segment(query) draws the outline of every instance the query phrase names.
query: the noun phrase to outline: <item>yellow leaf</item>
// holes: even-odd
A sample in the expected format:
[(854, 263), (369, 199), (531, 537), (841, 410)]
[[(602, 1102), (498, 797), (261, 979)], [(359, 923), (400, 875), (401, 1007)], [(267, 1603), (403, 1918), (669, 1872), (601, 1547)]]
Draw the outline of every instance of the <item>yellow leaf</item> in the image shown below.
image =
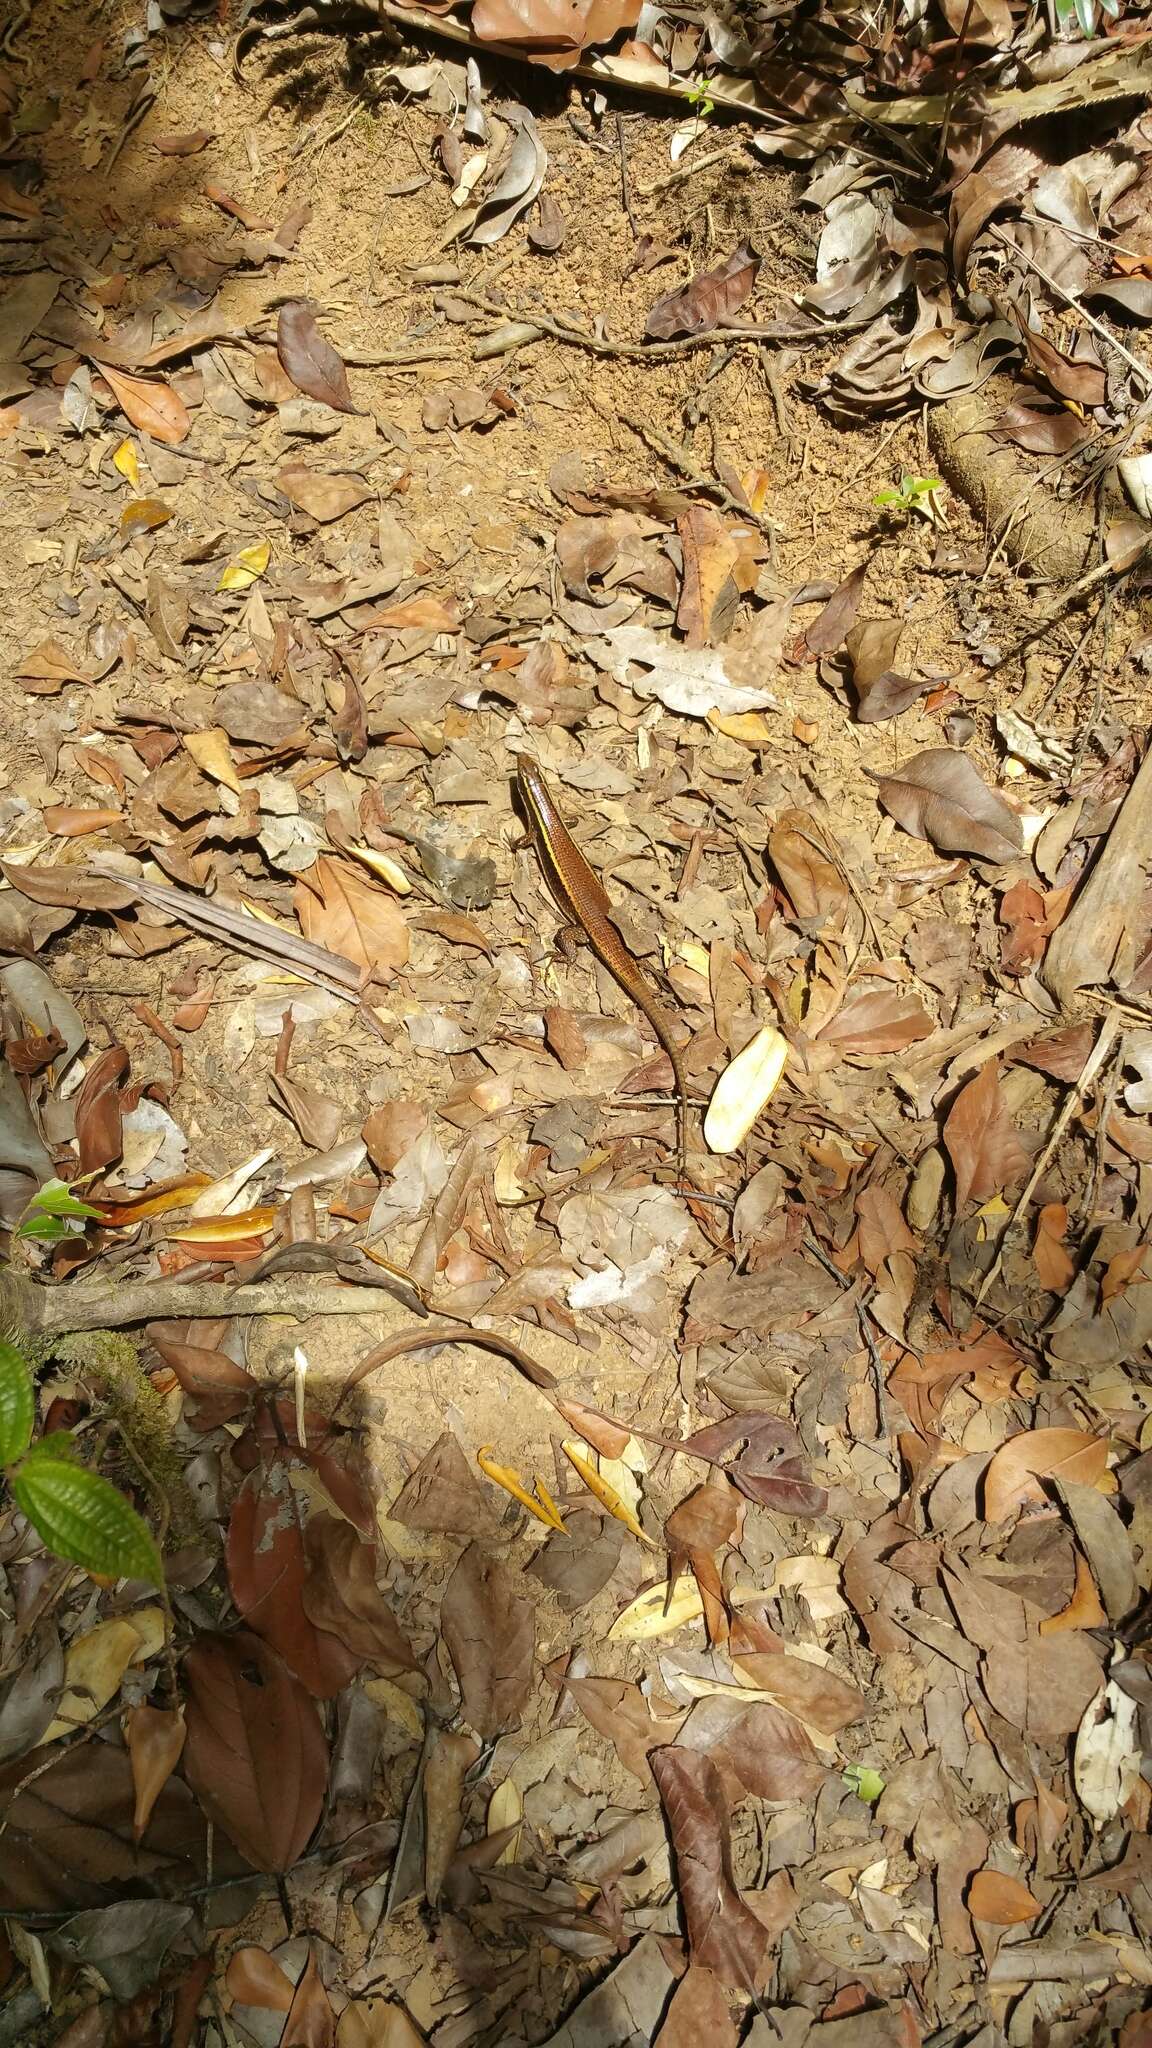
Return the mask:
[(134, 446), (130, 439), (125, 438), (118, 445), (112, 454), (112, 461), (115, 468), (127, 481), (135, 493), (139, 493), (140, 479), (138, 457)]
[(58, 1704), (60, 1710), (40, 1739), (38, 1747), (71, 1733), (92, 1720), (113, 1699), (128, 1668), (157, 1653), (164, 1641), (164, 1620), (161, 1608), (139, 1610), (131, 1616), (101, 1623), (75, 1641), (66, 1654), (64, 1672), (65, 1688)]
[(369, 870), (397, 893), (403, 895), (411, 892), (412, 884), (403, 867), (391, 856), (377, 851), (361, 843), (349, 842), (345, 850), (361, 861)]
[(416, 1702), (395, 1682), (386, 1678), (376, 1677), (362, 1682), (360, 1689), (370, 1699), (384, 1710), (388, 1717), (403, 1727), (416, 1742), (422, 1742), (424, 1734), (423, 1717)]
[(563, 1519), (539, 1477), (535, 1481), (535, 1494), (529, 1493), (520, 1477), (513, 1469), (497, 1463), (492, 1456), (490, 1446), (483, 1446), (476, 1453), (478, 1466), (485, 1475), (514, 1498), (536, 1519), (551, 1529), (563, 1530)]
[(712, 1094), (704, 1120), (704, 1139), (712, 1153), (728, 1154), (739, 1148), (777, 1087), (786, 1063), (789, 1049), (787, 1040), (773, 1026), (764, 1026), (731, 1062), (721, 1075)]
[(248, 589), (267, 569), (271, 554), (270, 543), (260, 542), (242, 550), (224, 570), (217, 588), (221, 591), (240, 591)]
[(756, 712), (741, 714), (723, 715), (711, 710), (707, 715), (707, 723), (715, 731), (752, 751), (758, 751), (772, 744), (774, 735), (763, 714)]
[[(514, 1825), (518, 1829), (523, 1817), (523, 1804), (519, 1789), (511, 1778), (506, 1778), (494, 1791), (489, 1802), (486, 1819), (486, 1834), (491, 1837)], [(518, 1859), (520, 1832), (507, 1843), (496, 1859), (497, 1865), (512, 1864)]]
[(172, 509), (158, 498), (132, 498), (124, 506), (121, 512), (119, 525), (122, 538), (130, 539), (138, 533), (155, 530), (173, 517)]
[(605, 1481), (585, 1453), (588, 1447), (572, 1440), (564, 1440), (562, 1449), (589, 1489), (613, 1517), (623, 1523), (641, 1542), (654, 1549), (659, 1547), (647, 1536), (636, 1515), (613, 1487)]
[(664, 1581), (638, 1594), (619, 1615), (608, 1630), (607, 1641), (645, 1641), (671, 1634), (681, 1627), (702, 1617), (703, 1605), (695, 1575), (691, 1571), (678, 1576), (669, 1594), (668, 1582)]
[(243, 787), (234, 765), (227, 734), (221, 727), (183, 735), (182, 743), (201, 773), (228, 788), (235, 794), (241, 795)]

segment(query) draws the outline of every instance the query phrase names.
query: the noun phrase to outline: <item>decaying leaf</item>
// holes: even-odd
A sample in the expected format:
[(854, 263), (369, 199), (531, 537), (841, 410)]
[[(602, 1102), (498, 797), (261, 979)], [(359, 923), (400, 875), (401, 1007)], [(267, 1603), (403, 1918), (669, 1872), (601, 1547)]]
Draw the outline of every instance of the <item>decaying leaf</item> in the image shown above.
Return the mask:
[(493, 1738), (515, 1725), (526, 1701), (532, 1681), (535, 1634), (533, 1607), (517, 1591), (513, 1573), (473, 1543), (464, 1553), (445, 1589), (441, 1609), (441, 1628), (461, 1688), (463, 1717), (482, 1737)]
[(744, 305), (754, 290), (760, 267), (760, 259), (749, 243), (744, 242), (716, 269), (699, 273), (686, 285), (660, 298), (652, 308), (646, 321), (645, 334), (649, 339), (668, 339), (709, 330), (732, 318)]
[(303, 1851), (319, 1819), (328, 1777), (328, 1747), (314, 1701), (273, 1651), (252, 1634), (242, 1631), (228, 1637), (201, 1634), (185, 1657), (183, 1669), (188, 1690), (185, 1774), (206, 1814), (220, 1827), (256, 1870), (288, 1871)]
[(1001, 1095), (998, 1062), (990, 1059), (958, 1094), (944, 1123), (943, 1135), (956, 1179), (956, 1210), (961, 1214), (970, 1198), (982, 1203), (1025, 1174), (1030, 1160)]
[(989, 789), (968, 757), (955, 748), (929, 748), (889, 774), (874, 774), (884, 806), (911, 835), (929, 840), (940, 850), (969, 854), (994, 862), (1005, 862), (1018, 856), (1023, 843), (1020, 819), (1003, 797)]
[(724, 1985), (754, 1994), (763, 1970), (769, 1930), (740, 1896), (732, 1876), (728, 1812), (718, 1772), (707, 1756), (673, 1745), (655, 1752), (651, 1761), (674, 1849), (678, 1881), (693, 1963), (713, 1971)]
[(345, 365), (336, 350), (321, 333), (313, 309), (305, 301), (291, 301), (279, 311), (277, 326), (277, 353), (283, 369), (300, 391), (340, 412), (355, 413), (357, 409), (351, 397)]

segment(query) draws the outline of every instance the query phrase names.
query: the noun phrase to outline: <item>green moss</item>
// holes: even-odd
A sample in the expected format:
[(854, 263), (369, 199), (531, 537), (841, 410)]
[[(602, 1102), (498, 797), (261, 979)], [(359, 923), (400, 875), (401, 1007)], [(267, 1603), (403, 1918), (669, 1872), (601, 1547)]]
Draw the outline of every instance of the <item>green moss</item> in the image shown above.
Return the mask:
[(58, 1337), (36, 1348), (43, 1356), (30, 1362), (55, 1364), (80, 1378), (91, 1392), (96, 1409), (114, 1421), (139, 1462), (138, 1466), (124, 1447), (111, 1443), (103, 1468), (107, 1476), (131, 1485), (141, 1485), (144, 1471), (152, 1476), (152, 1518), (167, 1511), (168, 1547), (177, 1548), (196, 1541), (203, 1534), (184, 1476), (182, 1461), (172, 1440), (170, 1421), (164, 1399), (141, 1364), (135, 1343), (123, 1333), (99, 1330)]

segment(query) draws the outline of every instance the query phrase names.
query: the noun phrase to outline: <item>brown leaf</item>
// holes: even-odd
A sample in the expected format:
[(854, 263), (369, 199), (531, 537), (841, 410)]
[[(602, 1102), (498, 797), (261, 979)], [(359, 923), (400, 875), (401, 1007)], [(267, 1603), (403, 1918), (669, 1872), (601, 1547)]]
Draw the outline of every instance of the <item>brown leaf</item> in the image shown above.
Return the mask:
[(463, 1718), (484, 1740), (498, 1736), (517, 1723), (531, 1690), (534, 1666), (535, 1616), (533, 1605), (518, 1593), (512, 1568), (486, 1555), (477, 1543), (472, 1543), (461, 1557), (444, 1590), (441, 1607), (441, 1630), (461, 1689)]
[(771, 1695), (772, 1701), (821, 1734), (832, 1736), (867, 1712), (867, 1703), (857, 1689), (831, 1669), (814, 1665), (799, 1657), (772, 1651), (758, 1654), (741, 1654), (735, 1660), (744, 1682)]
[(851, 664), (852, 682), (858, 696), (857, 715), (861, 722), (876, 722), (894, 717), (908, 708), (932, 686), (926, 679), (916, 680), (896, 672), (892, 667), (904, 630), (904, 621), (877, 618), (857, 622), (846, 636), (845, 645)]
[(376, 1585), (374, 1546), (361, 1540), (353, 1526), (324, 1512), (310, 1518), (305, 1534), (309, 1570), (302, 1594), (305, 1612), (319, 1629), (336, 1634), (356, 1657), (372, 1662), (388, 1676), (420, 1669), (389, 1606)]
[(102, 362), (99, 373), (108, 385), (121, 409), (132, 424), (155, 440), (175, 446), (186, 440), (192, 422), (183, 401), (172, 387), (163, 381), (131, 376)]
[(738, 2037), (720, 1981), (711, 1970), (692, 1964), (676, 1988), (653, 2042), (653, 2048), (701, 2048), (705, 2042), (709, 2048), (736, 2048)]
[[(132, 1831), (134, 1792), (128, 1751), (100, 1741), (66, 1748), (46, 1771), (29, 1774), (27, 1757), (18, 1757), (0, 1772), (0, 1808), (6, 1825), (0, 1839), (0, 1909), (10, 1912), (81, 1910), (147, 1892), (180, 1894), (205, 1881), (205, 1826), (186, 1782), (171, 1776), (160, 1791), (144, 1841), (135, 1843)], [(229, 1842), (220, 1842), (223, 1860), (215, 1875), (234, 1874), (242, 1868)]]
[(409, 1100), (399, 1099), (384, 1103), (372, 1111), (366, 1119), (361, 1133), (372, 1163), (380, 1173), (391, 1173), (426, 1128), (429, 1114), (422, 1104)]
[(1062, 1295), (1068, 1291), (1077, 1268), (1064, 1243), (1069, 1224), (1068, 1207), (1062, 1203), (1049, 1203), (1042, 1206), (1037, 1217), (1037, 1231), (1033, 1246), (1033, 1258), (1040, 1285), (1047, 1290)]
[[(476, 0), (469, 25), (480, 40), (504, 43), (525, 53), (530, 59), (556, 71), (575, 63), (584, 45), (610, 42), (621, 28), (635, 26), (640, 10), (640, 0)], [(443, 11), (443, 0), (435, 0), (434, 11)]]
[(1020, 819), (1005, 799), (989, 789), (968, 757), (958, 750), (943, 747), (924, 750), (890, 774), (878, 775), (866, 770), (877, 783), (882, 804), (905, 830), (934, 844), (939, 850), (970, 854), (994, 862), (1005, 862), (1019, 855), (1023, 843)]
[(899, 994), (894, 988), (862, 992), (851, 997), (817, 1035), (819, 1043), (837, 1045), (845, 1054), (868, 1055), (902, 1051), (913, 1042), (929, 1036), (935, 1027), (933, 1020), (918, 1001)]
[(307, 1569), (298, 1502), (285, 1463), (274, 1460), (248, 1474), (232, 1506), (226, 1545), (229, 1584), (236, 1607), (251, 1627), (277, 1651), (291, 1671), (316, 1698), (332, 1698), (358, 1670), (362, 1659), (334, 1635), (316, 1626), (306, 1611), (303, 1596)]
[(560, 1682), (592, 1726), (612, 1743), (623, 1766), (646, 1785), (650, 1778), (650, 1753), (673, 1740), (683, 1721), (683, 1715), (654, 1717), (647, 1701), (637, 1685), (622, 1679), (592, 1676), (584, 1678), (567, 1676)]
[(286, 2013), (291, 2009), (294, 1993), (292, 1981), (272, 1955), (264, 1948), (247, 1945), (237, 1949), (229, 1959), (224, 1981), (230, 1996), (236, 2002), (263, 2010)]
[(1096, 1486), (1107, 1471), (1109, 1445), (1107, 1437), (1094, 1437), (1070, 1427), (1051, 1427), (1022, 1432), (1008, 1439), (994, 1454), (984, 1475), (984, 1519), (988, 1522), (1004, 1521), (1025, 1505), (1048, 1505), (1051, 1498), (1040, 1481), (1058, 1478)]
[(44, 807), (42, 814), (45, 827), (50, 834), (67, 838), (80, 837), (107, 830), (123, 820), (123, 812), (119, 809), (83, 809), (68, 805), (49, 805)]
[(1007, 442), (1028, 452), (1047, 456), (1068, 455), (1096, 437), (1094, 427), (1063, 408), (1038, 409), (1017, 401), (1001, 410), (992, 431), (994, 439)]
[(683, 584), (676, 622), (688, 648), (700, 648), (725, 639), (734, 622), (740, 593), (734, 572), (741, 553), (733, 528), (709, 507), (692, 506), (679, 515), (676, 522), (684, 557)]
[(122, 1132), (120, 1084), (128, 1074), (129, 1057), (123, 1047), (113, 1046), (102, 1053), (91, 1063), (75, 1099), (74, 1113), (80, 1175), (85, 1176), (102, 1171), (120, 1157), (122, 1149)]
[(982, 1203), (1025, 1174), (1030, 1160), (999, 1092), (999, 1061), (987, 1060), (976, 1077), (957, 1094), (943, 1126), (943, 1140), (953, 1167), (956, 1185), (955, 1211), (959, 1216), (970, 1199)]
[(394, 896), (374, 886), (349, 864), (323, 855), (297, 882), (294, 900), (303, 934), (308, 940), (325, 946), (349, 960), (373, 979), (386, 981), (409, 960), (409, 935), (406, 920)]
[(278, 471), (276, 481), (279, 489), (292, 504), (320, 523), (329, 523), (343, 516), (375, 495), (372, 489), (360, 476), (349, 473), (320, 473), (301, 465), (290, 465)]
[(747, 1497), (780, 1513), (804, 1516), (823, 1514), (827, 1506), (827, 1490), (808, 1479), (796, 1430), (770, 1414), (755, 1415), (734, 1415), (694, 1433), (680, 1448), (686, 1452), (722, 1465), (727, 1477)]
[(815, 818), (805, 811), (790, 809), (779, 814), (768, 835), (768, 854), (798, 918), (805, 920), (835, 920), (846, 912), (851, 900), (837, 849), (825, 830)]
[(257, 1637), (243, 1630), (229, 1637), (201, 1635), (186, 1655), (183, 1668), (188, 1691), (185, 1774), (205, 1813), (226, 1834), (256, 1870), (284, 1873), (299, 1859), (320, 1817), (327, 1785), (329, 1762), (326, 1740), (314, 1702), (276, 1654)]
[(335, 2048), (336, 2034), (335, 2015), (319, 1973), (314, 1950), (310, 1946), (306, 1965), (297, 1985), (285, 2026), (280, 2038), (279, 2048)]
[(948, 1596), (964, 1634), (983, 1651), (982, 1672), (986, 1693), (994, 1709), (1030, 1739), (1040, 1743), (1061, 1742), (1074, 1731), (1102, 1682), (1101, 1663), (1087, 1638), (1076, 1631), (1044, 1636), (1039, 1632), (1040, 1613), (1004, 1584), (955, 1564), (944, 1568), (943, 1577)]
[(79, 867), (25, 866), (0, 863), (0, 867), (11, 888), (39, 904), (79, 911), (117, 912), (129, 908), (136, 900), (134, 891), (111, 877), (89, 872)]
[(1079, 1025), (1066, 1026), (1012, 1049), (1012, 1061), (1033, 1067), (1059, 1080), (1070, 1082), (1077, 1080), (1094, 1045), (1096, 1033), (1092, 1023), (1086, 1022)]
[(969, 1910), (975, 1919), (998, 1926), (1015, 1926), (1035, 1919), (1043, 1908), (1020, 1878), (987, 1868), (975, 1872), (970, 1883), (967, 1900)]
[(197, 1429), (212, 1429), (243, 1416), (252, 1405), (258, 1390), (258, 1382), (244, 1369), (223, 1352), (187, 1343), (183, 1334), (187, 1325), (157, 1322), (147, 1326), (146, 1334), (161, 1358), (174, 1373), (183, 1391), (195, 1399), (188, 1419)]
[(527, 228), (527, 237), (531, 247), (540, 253), (554, 253), (562, 247), (565, 239), (567, 226), (565, 217), (555, 199), (544, 192), (538, 200), (536, 221)]
[(341, 1106), (307, 1084), (294, 1081), (286, 1075), (273, 1075), (269, 1082), (269, 1098), (284, 1110), (296, 1127), (304, 1143), (318, 1152), (326, 1152), (336, 1144), (343, 1121), (344, 1112)]
[(1011, 885), (1001, 898), (998, 917), (1006, 929), (1001, 950), (1001, 964), (1006, 974), (1025, 975), (1033, 969), (1044, 954), (1048, 934), (1046, 922), (1044, 893), (1034, 884), (1023, 878)]
[(144, 1833), (160, 1793), (183, 1753), (187, 1733), (183, 1709), (161, 1710), (144, 1703), (130, 1710), (124, 1721), (125, 1742), (131, 1760), (135, 1799), (133, 1822), (134, 1837), (138, 1842)]
[(152, 147), (165, 156), (184, 157), (199, 153), (214, 137), (214, 132), (202, 128), (180, 133), (169, 133), (152, 138)]
[(679, 1893), (687, 1929), (692, 1963), (714, 1971), (725, 1985), (754, 1994), (761, 1977), (768, 1940), (767, 1930), (737, 1891), (732, 1872), (728, 1812), (718, 1772), (708, 1757), (673, 1745), (656, 1751), (651, 1760), (675, 1855)]
[(26, 684), (33, 694), (57, 694), (68, 682), (89, 683), (95, 679), (95, 671), (77, 660), (62, 643), (54, 638), (46, 638), (38, 643), (22, 658), (14, 672), (16, 679)]
[(743, 242), (718, 268), (697, 274), (687, 285), (661, 297), (651, 309), (645, 327), (646, 338), (667, 339), (708, 331), (733, 317), (744, 305), (754, 290), (760, 267), (760, 258), (748, 242)]
[(352, 401), (345, 365), (335, 349), (320, 332), (315, 316), (309, 305), (302, 301), (291, 301), (280, 309), (277, 326), (277, 353), (282, 367), (299, 390), (340, 412), (355, 414), (358, 410)]
[(389, 1511), (390, 1517), (407, 1527), (436, 1532), (449, 1532), (477, 1538), (493, 1534), (498, 1522), (473, 1468), (452, 1432), (445, 1432), (433, 1445), (406, 1482)]
[(816, 1796), (828, 1773), (803, 1725), (789, 1713), (765, 1700), (745, 1706), (732, 1697), (703, 1697), (694, 1704), (677, 1738), (678, 1746), (709, 1755), (722, 1774), (727, 1795), (734, 1804), (744, 1792), (773, 1802), (802, 1803)]
[(805, 633), (805, 643), (810, 654), (816, 657), (832, 654), (844, 643), (855, 622), (869, 564), (867, 559), (855, 567), (835, 590)]
[[(1089, 410), (1106, 405), (1107, 400), (1107, 378), (1102, 364), (1096, 356), (1070, 357), (1052, 344), (1044, 335), (1021, 320), (1017, 323), (1030, 363), (1058, 397)], [(1095, 347), (1086, 333), (1083, 337), (1090, 347)]]

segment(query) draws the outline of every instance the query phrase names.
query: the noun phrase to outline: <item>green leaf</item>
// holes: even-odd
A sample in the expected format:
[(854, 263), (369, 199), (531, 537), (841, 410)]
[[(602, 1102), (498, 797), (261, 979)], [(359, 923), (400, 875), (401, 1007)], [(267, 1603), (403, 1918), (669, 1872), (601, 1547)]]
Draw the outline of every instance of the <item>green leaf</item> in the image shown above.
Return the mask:
[(885, 1780), (874, 1768), (854, 1764), (848, 1766), (843, 1774), (843, 1782), (848, 1790), (853, 1791), (859, 1799), (868, 1804), (873, 1804), (879, 1799), (885, 1788)]
[(35, 1418), (35, 1396), (31, 1371), (26, 1361), (17, 1349), (7, 1342), (0, 1342), (0, 1465), (8, 1466), (23, 1456), (30, 1444)]
[(158, 1550), (148, 1526), (124, 1496), (98, 1473), (59, 1457), (33, 1454), (11, 1477), (12, 1493), (19, 1508), (52, 1552), (105, 1577), (141, 1578), (157, 1585), (163, 1580)]
[(54, 1243), (70, 1235), (68, 1224), (62, 1219), (49, 1215), (35, 1212), (19, 1223), (15, 1235), (22, 1240), (33, 1240)]
[(38, 1191), (32, 1204), (33, 1208), (55, 1216), (98, 1218), (101, 1212), (73, 1195), (67, 1184), (57, 1178), (45, 1183)]

